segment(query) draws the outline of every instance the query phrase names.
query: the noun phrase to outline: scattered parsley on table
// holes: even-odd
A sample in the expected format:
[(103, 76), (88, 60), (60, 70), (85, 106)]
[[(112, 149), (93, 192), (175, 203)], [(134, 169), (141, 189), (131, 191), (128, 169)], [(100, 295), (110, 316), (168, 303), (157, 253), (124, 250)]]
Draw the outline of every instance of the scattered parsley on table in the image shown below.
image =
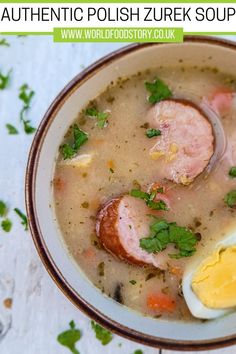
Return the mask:
[(19, 99), (23, 102), (23, 106), (20, 112), (20, 120), (23, 124), (24, 130), (26, 134), (31, 134), (35, 132), (37, 130), (31, 125), (31, 121), (26, 118), (26, 114), (29, 110), (31, 106), (31, 102), (35, 94), (35, 92), (27, 85), (29, 84), (23, 84), (19, 89), (19, 96), (18, 94)]
[(75, 322), (72, 320), (69, 324), (70, 328), (67, 330), (63, 332), (58, 335), (57, 340), (60, 344), (66, 347), (74, 354), (80, 354), (75, 345), (80, 339), (82, 335), (80, 330), (75, 328)]
[(26, 232), (28, 229), (28, 221), (26, 215), (22, 213), (20, 209), (16, 208), (14, 210), (18, 216), (19, 216), (21, 220), (21, 224), (24, 226)]
[(95, 333), (96, 337), (101, 343), (102, 345), (106, 345), (111, 342), (111, 341), (113, 338), (111, 332), (107, 330), (98, 324), (94, 321), (91, 321), (91, 326)]

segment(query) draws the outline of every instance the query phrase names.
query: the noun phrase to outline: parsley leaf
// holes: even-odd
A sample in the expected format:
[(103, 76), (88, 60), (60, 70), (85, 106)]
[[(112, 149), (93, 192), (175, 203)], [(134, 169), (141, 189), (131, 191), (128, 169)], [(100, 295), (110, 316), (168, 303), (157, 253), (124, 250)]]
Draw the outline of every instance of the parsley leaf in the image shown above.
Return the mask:
[(107, 126), (108, 122), (107, 117), (108, 119), (109, 114), (106, 112), (100, 112), (95, 108), (94, 107), (86, 109), (85, 114), (90, 117), (96, 118), (97, 119), (97, 123), (96, 124), (98, 127), (103, 128)]
[(149, 138), (156, 137), (154, 136), (159, 136), (161, 135), (161, 131), (158, 129), (159, 130), (151, 128), (149, 129), (147, 129), (146, 132), (146, 136)]
[(7, 207), (5, 203), (1, 200), (0, 201), (0, 217), (4, 217), (7, 213)]
[(4, 46), (9, 47), (10, 45), (5, 38), (4, 38), (0, 40), (0, 46)]
[(8, 131), (9, 136), (10, 135), (14, 135), (18, 134), (18, 130), (12, 125), (10, 124), (6, 124), (6, 127)]
[(64, 144), (61, 146), (61, 150), (64, 160), (67, 159), (68, 159), (72, 158), (75, 154), (76, 153), (74, 149), (68, 144)]
[(32, 99), (35, 94), (35, 93), (27, 84), (23, 84), (19, 89), (19, 99), (23, 102), (23, 106), (20, 112), (20, 119), (23, 123), (24, 130), (26, 134), (31, 134), (35, 132), (36, 130), (36, 128), (32, 127), (30, 124), (30, 120), (26, 120), (25, 116), (27, 112), (30, 108), (30, 106)]
[(2, 90), (6, 88), (9, 84), (12, 71), (12, 68), (11, 71), (10, 69), (6, 75), (1, 74), (3, 73), (1, 71), (0, 73), (0, 90)]
[(166, 204), (163, 200), (154, 201), (155, 197), (156, 197), (157, 191), (154, 191), (150, 193), (144, 192), (138, 189), (132, 189), (130, 193), (131, 196), (142, 199), (146, 202), (146, 204), (150, 209), (155, 210), (162, 210), (167, 211), (168, 209), (167, 205)]
[(75, 324), (73, 320), (69, 323), (70, 329), (65, 331), (58, 335), (57, 340), (60, 344), (66, 347), (74, 354), (79, 354), (79, 352), (76, 348), (75, 346), (76, 342), (80, 340), (81, 336), (81, 332), (80, 330), (75, 328)]
[(29, 84), (23, 84), (19, 89), (19, 99), (23, 101), (24, 105), (24, 107), (28, 109), (30, 106), (31, 101), (35, 93), (28, 85)]
[(156, 219), (156, 221), (150, 225), (150, 234), (148, 237), (140, 239), (140, 247), (145, 250), (149, 253), (155, 253), (160, 252), (166, 249), (169, 244), (174, 244), (179, 251), (179, 253), (173, 254), (169, 254), (170, 257), (177, 259), (184, 257), (188, 257), (194, 254), (196, 250), (195, 246), (196, 246), (198, 240), (197, 235), (190, 230), (185, 227), (179, 226), (175, 223), (170, 223), (165, 220), (161, 219)]
[(29, 230), (28, 229), (28, 221), (26, 215), (21, 212), (18, 208), (15, 208), (14, 210), (19, 217), (20, 217), (22, 221), (21, 224), (25, 227), (25, 231)]
[(229, 176), (233, 178), (235, 178), (236, 176), (236, 166), (234, 166), (230, 168), (229, 172)]
[(95, 333), (96, 337), (102, 344), (103, 345), (107, 345), (113, 338), (111, 332), (110, 332), (95, 322), (93, 321), (91, 321), (91, 326)]
[(25, 133), (27, 134), (31, 134), (35, 132), (36, 130), (36, 128), (32, 127), (30, 124), (30, 120), (23, 120), (23, 124)]
[(12, 222), (8, 219), (4, 219), (1, 223), (1, 225), (2, 229), (6, 232), (10, 232), (10, 231), (12, 227)]
[(74, 124), (72, 128), (73, 130), (73, 143), (71, 144), (63, 144), (60, 149), (63, 156), (64, 160), (72, 158), (78, 151), (83, 144), (88, 140), (88, 134), (83, 131), (79, 128), (77, 124)]
[(135, 350), (134, 354), (143, 354), (143, 351), (139, 349), (140, 350)]
[(231, 208), (232, 208), (236, 207), (236, 190), (233, 190), (228, 193), (226, 195), (224, 199), (224, 202)]
[(172, 97), (172, 93), (170, 89), (168, 87), (162, 80), (158, 79), (157, 79), (152, 83), (146, 82), (145, 85), (146, 88), (151, 94), (148, 99), (149, 103), (151, 103), (153, 104), (161, 101), (162, 100)]

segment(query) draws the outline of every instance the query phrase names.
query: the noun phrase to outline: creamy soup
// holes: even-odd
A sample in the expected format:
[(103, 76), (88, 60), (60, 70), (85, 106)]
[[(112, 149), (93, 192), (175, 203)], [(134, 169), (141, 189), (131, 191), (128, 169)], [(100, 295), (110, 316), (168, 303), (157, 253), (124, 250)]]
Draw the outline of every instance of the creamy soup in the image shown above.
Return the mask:
[[(232, 192), (236, 187), (235, 171), (236, 159), (236, 106), (234, 102), (234, 93), (236, 81), (213, 68), (184, 67), (180, 69), (172, 68), (158, 68), (127, 78), (121, 78), (115, 83), (111, 83), (107, 90), (96, 97), (79, 113), (74, 122), (78, 128), (88, 135), (80, 136), (76, 142), (75, 125), (71, 126), (62, 143), (57, 161), (53, 183), (56, 215), (68, 252), (95, 286), (112, 299), (147, 316), (189, 320), (193, 318), (189, 311), (183, 296), (181, 284), (184, 271), (197, 259), (203, 259), (219, 240), (233, 230), (236, 222), (234, 209), (236, 197)], [(144, 242), (141, 248), (140, 239), (155, 237), (167, 237), (167, 233), (153, 235), (149, 226), (155, 224), (161, 226), (160, 220), (166, 220), (163, 229), (169, 231), (169, 242), (162, 239), (162, 251), (155, 243), (153, 251)], [(190, 248), (173, 240), (173, 231), (171, 222), (187, 232), (186, 237), (194, 239)], [(193, 126), (191, 133), (201, 140), (200, 146), (189, 141), (189, 129), (191, 124), (199, 123), (202, 129), (209, 129), (199, 138), (199, 126)], [(197, 150), (180, 153), (181, 138), (186, 146)], [(171, 121), (176, 123), (170, 134), (170, 126), (164, 121), (172, 114)], [(193, 115), (189, 124), (181, 120), (188, 112)], [(112, 242), (113, 238), (120, 238), (119, 247)], [(159, 120), (158, 126), (152, 123), (152, 118)], [(186, 165), (192, 167), (186, 172)], [(147, 81), (155, 86), (147, 86)], [(136, 251), (138, 260), (134, 257)], [(164, 97), (159, 97), (161, 92)]]

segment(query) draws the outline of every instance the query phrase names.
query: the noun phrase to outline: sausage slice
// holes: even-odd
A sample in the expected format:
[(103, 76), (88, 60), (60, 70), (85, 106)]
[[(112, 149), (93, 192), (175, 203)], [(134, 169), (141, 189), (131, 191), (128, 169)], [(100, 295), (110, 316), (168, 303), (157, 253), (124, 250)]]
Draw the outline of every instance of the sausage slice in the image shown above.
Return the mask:
[(149, 150), (150, 156), (153, 160), (160, 159), (162, 163), (161, 169), (164, 177), (177, 183), (188, 184), (206, 168), (214, 152), (214, 138), (211, 124), (201, 111), (194, 105), (186, 101), (170, 100), (165, 100), (154, 105), (148, 112), (147, 120), (151, 128), (159, 129), (162, 135), (155, 138), (155, 145)]
[(128, 195), (124, 195), (113, 199), (106, 203), (100, 210), (97, 217), (96, 230), (97, 235), (105, 249), (119, 258), (133, 264), (140, 265), (151, 264), (157, 267), (161, 266), (156, 256), (148, 253), (141, 248), (140, 249), (139, 242), (140, 238), (146, 237), (149, 233), (150, 217), (147, 216), (150, 212), (143, 201)]

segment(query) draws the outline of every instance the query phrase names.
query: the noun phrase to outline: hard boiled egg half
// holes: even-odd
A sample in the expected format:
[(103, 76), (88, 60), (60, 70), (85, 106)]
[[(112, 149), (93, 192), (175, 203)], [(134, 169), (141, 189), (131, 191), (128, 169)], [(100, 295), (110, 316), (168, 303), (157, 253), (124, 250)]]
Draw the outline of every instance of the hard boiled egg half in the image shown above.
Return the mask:
[(221, 316), (233, 311), (236, 307), (236, 231), (235, 231), (216, 244), (215, 248), (209, 256), (203, 260), (200, 264), (196, 262), (188, 267), (184, 273), (182, 285), (183, 294), (188, 307), (193, 316), (202, 319), (213, 319)]

